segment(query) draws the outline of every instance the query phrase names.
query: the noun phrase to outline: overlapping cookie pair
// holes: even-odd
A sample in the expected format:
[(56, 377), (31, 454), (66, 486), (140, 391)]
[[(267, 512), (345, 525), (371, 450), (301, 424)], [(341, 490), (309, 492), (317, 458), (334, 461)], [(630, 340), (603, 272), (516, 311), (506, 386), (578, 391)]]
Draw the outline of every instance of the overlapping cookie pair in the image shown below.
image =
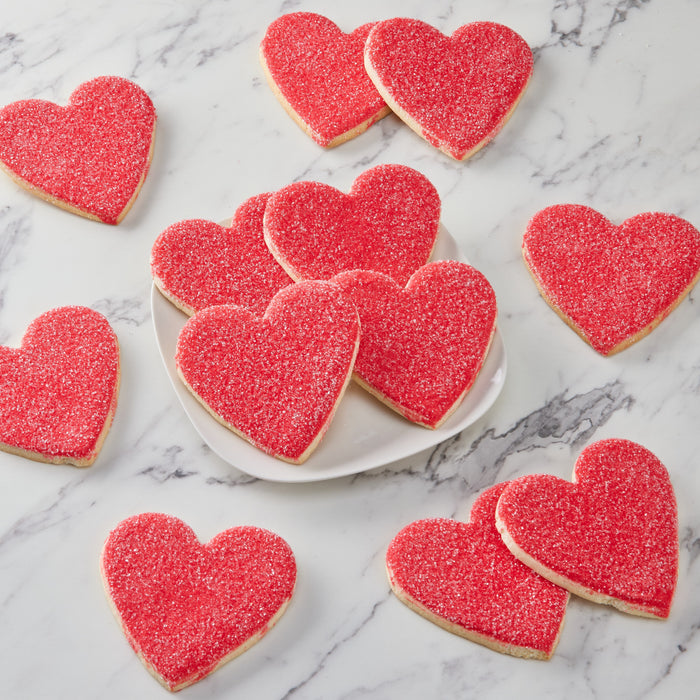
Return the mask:
[(496, 650), (520, 657), (546, 659), (552, 656), (562, 631), (569, 593), (637, 615), (665, 619), (669, 614), (676, 585), (678, 566), (678, 528), (676, 500), (666, 467), (649, 450), (629, 440), (605, 439), (586, 447), (576, 462), (572, 483), (552, 475), (531, 475), (495, 485), (482, 493), (472, 507), (470, 522), (436, 518), (417, 521), (402, 529), (387, 548), (386, 563), (390, 584), (399, 599), (415, 611), (445, 629)]
[(305, 460), (325, 433), (352, 373), (363, 386), (409, 420), (435, 428), (459, 405), (481, 369), (495, 331), (497, 310), (494, 292), (484, 276), (465, 262), (430, 260), (439, 228), (440, 199), (433, 185), (420, 173), (403, 165), (381, 165), (360, 174), (347, 194), (320, 182), (301, 182), (249, 200), (240, 207), (228, 228), (200, 220), (174, 224), (160, 235), (152, 248), (151, 269), (156, 286), (181, 309), (194, 315), (180, 332), (176, 358), (177, 370), (186, 385), (218, 421), (268, 453), (295, 464)]
[(272, 90), (290, 115), (313, 140), (325, 147), (333, 147), (358, 135), (392, 111), (425, 140), (457, 160), (465, 160), (491, 140), (510, 117), (526, 88), (533, 70), (532, 52), (523, 38), (509, 28), (493, 22), (475, 22), (462, 26), (449, 37), (418, 19), (396, 18), (365, 24), (346, 35), (325, 16), (307, 12), (297, 12), (281, 16), (270, 24), (260, 46), (260, 59)]

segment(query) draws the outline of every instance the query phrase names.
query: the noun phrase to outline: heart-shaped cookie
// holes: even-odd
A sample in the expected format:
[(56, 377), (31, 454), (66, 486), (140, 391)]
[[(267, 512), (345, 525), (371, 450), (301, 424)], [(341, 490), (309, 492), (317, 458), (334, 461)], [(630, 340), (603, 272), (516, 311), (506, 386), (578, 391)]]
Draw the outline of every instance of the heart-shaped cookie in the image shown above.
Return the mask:
[(354, 182), (348, 195), (324, 183), (306, 181), (291, 184), (270, 196), (264, 217), (264, 236), (270, 251), (293, 279), (327, 279), (342, 271), (356, 269), (369, 269), (383, 272), (404, 285), (412, 273), (429, 260), (438, 231), (441, 203), (437, 191), (427, 178), (417, 171), (402, 165), (389, 164), (374, 167), (361, 174)]
[(147, 174), (152, 154), (156, 116), (154, 106), (146, 93), (131, 81), (119, 77), (108, 76), (97, 78), (82, 84), (72, 93), (68, 107), (62, 107), (48, 101), (34, 99), (15, 102), (0, 110), (0, 164), (13, 179), (33, 193), (58, 206), (85, 217), (111, 224), (118, 224), (134, 202)]
[(679, 304), (700, 277), (700, 233), (688, 222), (674, 215), (661, 213), (642, 213), (628, 219), (618, 227), (590, 207), (562, 203), (543, 209), (532, 218), (523, 237), (522, 250), (525, 261), (543, 297), (562, 318), (600, 354), (609, 355), (624, 349), (649, 333)]
[(190, 315), (209, 306), (230, 303), (248, 307), (254, 314), (262, 314), (276, 292), (292, 281), (270, 253), (263, 239), (263, 216), (269, 193), (249, 198), (237, 209), (229, 226), (222, 226), (213, 222), (199, 219), (182, 221), (171, 225), (160, 234), (153, 245), (151, 255), (151, 270), (154, 282), (164, 296), (186, 313)]
[(387, 275), (373, 271), (355, 270), (339, 274), (332, 281), (340, 287), (356, 305), (361, 323), (361, 341), (354, 371), (356, 379), (369, 391), (410, 420), (432, 428), (439, 426), (460, 403), (473, 384), (485, 360), (496, 327), (497, 305), (492, 287), (482, 274), (467, 264), (454, 261), (436, 261), (421, 267), (402, 288)]
[(176, 691), (200, 680), (259, 641), (283, 614), (292, 596), (296, 578), (296, 563), (289, 545), (274, 533), (253, 526), (234, 527), (219, 534), (203, 546), (189, 527), (177, 518), (159, 513), (145, 513), (125, 519), (109, 534), (102, 551), (101, 570), (107, 596), (131, 646), (150, 672), (169, 690)]
[(366, 73), (363, 62), (365, 40), (373, 24), (365, 24), (348, 34), (343, 33), (332, 21), (321, 15), (307, 12), (296, 12), (281, 16), (270, 24), (260, 46), (260, 60), (271, 88), (288, 113), (314, 141), (325, 147), (333, 147), (359, 135), (375, 122), (388, 114), (390, 110)]
[(27, 329), (19, 348), (0, 346), (0, 449), (39, 461), (87, 466), (93, 463), (110, 428), (117, 403), (120, 373), (119, 348), (116, 336), (105, 317), (87, 307), (67, 306), (48, 311), (34, 320)]
[(642, 446), (627, 440), (609, 439), (595, 443), (584, 450), (575, 464), (573, 483), (550, 475), (525, 476), (510, 483), (500, 497), (496, 514), (497, 526), (506, 544), (513, 554), (543, 576), (576, 594), (599, 603), (609, 604), (629, 613), (645, 616), (664, 618), (668, 617), (676, 584), (678, 564), (678, 530), (676, 500), (666, 469), (656, 456)]
[(191, 317), (182, 329), (177, 343), (176, 362), (178, 373), (187, 386), (216, 419), (266, 453), (293, 463), (302, 463), (315, 448), (325, 432), (350, 378), (359, 342), (359, 320), (354, 306), (335, 285), (320, 281), (308, 281), (290, 285), (278, 292), (261, 318), (242, 307), (231, 305), (209, 307)]
[(564, 620), (568, 598), (568, 592), (541, 577), (515, 558), (504, 545), (495, 526), (494, 515), (497, 501), (506, 484), (502, 483), (488, 489), (473, 504), (469, 523), (440, 518), (416, 521), (405, 528), (391, 542), (385, 557), (390, 584), (397, 597), (409, 607), (436, 624), (454, 633), (498, 651), (521, 657), (547, 659), (553, 655)]
[(522, 37), (506, 26), (490, 22), (476, 22), (462, 26), (450, 36), (446, 36), (433, 27), (416, 19), (396, 18), (377, 23), (370, 32), (365, 47), (365, 68), (390, 108), (417, 133), (433, 145), (457, 160), (465, 160), (492, 139), (510, 117), (528, 84), (533, 68), (532, 52)]

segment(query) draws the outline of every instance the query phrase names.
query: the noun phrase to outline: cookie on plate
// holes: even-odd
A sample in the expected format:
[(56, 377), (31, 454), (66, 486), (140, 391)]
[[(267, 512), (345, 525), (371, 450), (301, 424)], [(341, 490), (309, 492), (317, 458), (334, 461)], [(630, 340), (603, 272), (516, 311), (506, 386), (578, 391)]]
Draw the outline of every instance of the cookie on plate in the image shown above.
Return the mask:
[(223, 305), (209, 307), (191, 317), (179, 335), (175, 359), (178, 373), (189, 390), (219, 422), (268, 454), (291, 463), (300, 463), (306, 460), (325, 434), (351, 376), (359, 342), (360, 325), (355, 307), (336, 286), (324, 281), (308, 281), (290, 284), (275, 295), (263, 316), (257, 316), (241, 306)]
[(272, 90), (290, 116), (319, 145), (329, 148), (340, 144), (362, 133), (374, 123), (388, 114), (390, 110), (365, 72), (363, 60), (365, 40), (373, 24), (365, 24), (348, 34), (343, 33), (331, 20), (319, 14), (307, 12), (294, 12), (280, 17), (270, 24), (260, 46), (260, 60)]
[(119, 345), (116, 335), (103, 315), (86, 307), (66, 306), (48, 311), (34, 320), (26, 331), (19, 348), (0, 346), (0, 449), (38, 461), (87, 467), (95, 461), (110, 428), (117, 403), (120, 375)]
[(435, 518), (417, 521), (404, 528), (394, 539), (387, 550), (386, 563), (390, 584), (396, 596), (411, 609), (449, 631), (500, 652), (526, 658), (549, 659), (555, 651), (563, 624), (569, 595), (567, 591), (541, 577), (513, 556), (505, 546), (495, 526), (494, 514), (498, 498), (507, 484), (503, 483), (492, 487), (480, 495), (472, 507), (470, 521), (466, 523), (444, 518)]
[(590, 207), (573, 204), (559, 204), (542, 209), (529, 222), (522, 241), (523, 258), (543, 297), (562, 319), (599, 353), (608, 356), (625, 349), (651, 332), (685, 297), (700, 277), (700, 232), (688, 222), (674, 215), (655, 212), (644, 213), (631, 217), (618, 226)]
[(405, 284), (413, 272), (429, 260), (438, 233), (441, 207), (440, 197), (431, 182), (418, 171), (403, 165), (385, 164), (368, 169), (356, 178), (348, 194), (323, 183), (307, 181), (294, 183), (279, 190), (270, 197), (264, 216), (264, 235), (266, 244), (276, 259), (293, 279), (328, 279), (345, 270), (370, 269), (388, 274), (400, 284)]
[(166, 228), (156, 239), (151, 252), (151, 270), (154, 283), (162, 294), (176, 306), (189, 315), (213, 305), (229, 303), (244, 306), (257, 314), (262, 314), (276, 292), (293, 281), (270, 254), (263, 237), (263, 215), (270, 195), (266, 193), (249, 198), (236, 211), (230, 223), (222, 225), (204, 219), (194, 219), (178, 222)]
[(577, 595), (599, 603), (611, 605), (627, 613), (660, 618), (668, 618), (676, 585), (678, 569), (678, 526), (676, 500), (667, 470), (657, 457), (641, 445), (623, 439), (607, 439), (592, 444), (582, 452), (575, 464), (573, 483), (548, 474), (525, 476), (511, 482), (500, 496), (496, 511), (496, 523), (506, 545), (515, 556), (547, 579)]
[(258, 642), (282, 616), (292, 597), (296, 579), (296, 563), (291, 549), (283, 539), (268, 530), (251, 526), (234, 527), (218, 534), (206, 544), (201, 544), (190, 527), (173, 516), (157, 513), (143, 513), (124, 520), (110, 533), (103, 547), (100, 564), (103, 581), (110, 604), (132, 648), (154, 677), (170, 691), (177, 691), (202, 679)]
[(368, 74), (391, 109), (418, 134), (435, 147), (457, 160), (467, 159), (492, 139), (509, 119), (528, 85), (533, 69), (533, 54), (522, 37), (508, 27), (491, 22), (476, 22), (459, 27), (450, 37), (418, 19), (394, 18), (377, 23), (370, 32), (365, 47), (365, 66)]
[(20, 185), (39, 197), (73, 213), (110, 224), (118, 224), (132, 206), (146, 177), (152, 157), (156, 119), (155, 109), (148, 95), (133, 82), (117, 76), (102, 76), (81, 84), (70, 96), (69, 104), (63, 107), (45, 100), (33, 99), (16, 101), (0, 110), (0, 166)]
[(489, 350), (496, 327), (497, 307), (494, 291), (484, 275), (466, 263), (454, 261), (436, 261), (424, 265), (415, 272), (403, 288), (386, 274), (365, 270), (343, 272), (332, 279), (357, 306), (361, 327), (360, 349), (355, 363), (354, 376), (363, 387), (409, 420), (433, 429), (442, 424), (460, 404), (478, 376)]

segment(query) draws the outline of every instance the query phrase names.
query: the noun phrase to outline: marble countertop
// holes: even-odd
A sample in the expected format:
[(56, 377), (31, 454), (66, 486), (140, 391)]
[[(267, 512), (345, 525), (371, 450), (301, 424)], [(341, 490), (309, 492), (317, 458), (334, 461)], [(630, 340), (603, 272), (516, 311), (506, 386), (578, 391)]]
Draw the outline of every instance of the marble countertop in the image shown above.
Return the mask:
[[(120, 74), (143, 86), (157, 107), (159, 123), (152, 168), (135, 206), (117, 228), (85, 220), (31, 197), (6, 177), (0, 178), (0, 344), (16, 345), (30, 320), (54, 306), (82, 303), (106, 314), (121, 341), (123, 379), (117, 415), (99, 458), (89, 470), (43, 464), (0, 453), (0, 695), (11, 699), (167, 697), (130, 649), (107, 605), (99, 574), (99, 554), (107, 533), (122, 519), (145, 510), (170, 513), (186, 521), (204, 542), (226, 528), (246, 524), (269, 528), (289, 541), (300, 569), (297, 590), (288, 611), (265, 640), (181, 695), (193, 698), (541, 698), (689, 698), (696, 695), (700, 645), (700, 473), (698, 469), (700, 368), (697, 288), (651, 335), (617, 356), (600, 357), (559, 320), (539, 295), (520, 257), (520, 239), (531, 215), (552, 203), (589, 204), (617, 222), (642, 211), (667, 211), (700, 225), (698, 186), (700, 87), (698, 80), (700, 5), (693, 0), (408, 0), (205, 2), (23, 0), (0, 8), (0, 105), (31, 96), (64, 103), (76, 85), (97, 75)], [(254, 478), (217, 456), (193, 428), (169, 382), (156, 345), (151, 313), (150, 249), (157, 235), (170, 224), (187, 218), (226, 219), (247, 197), (307, 178), (348, 190), (354, 178), (372, 165), (394, 162), (417, 168), (434, 183), (443, 201), (442, 221), (471, 263), (487, 276), (496, 292), (509, 369), (501, 395), (486, 414), (459, 434), (418, 454), (350, 476), (305, 483), (283, 483)], [(606, 436), (633, 439), (653, 451), (667, 467), (678, 499), (681, 573), (670, 618), (663, 622), (637, 618), (572, 597), (558, 648), (550, 662), (529, 661), (505, 656), (446, 632), (410, 611), (391, 594), (383, 565), (387, 545), (404, 524), (430, 516), (466, 519), (476, 495), (494, 483), (538, 471), (569, 478), (575, 459), (585, 446)], [(464, 164), (449, 160), (390, 115), (359, 138), (327, 152), (316, 145), (285, 115), (266, 83), (256, 54), (266, 26), (280, 14), (298, 10), (319, 11), (348, 31), (368, 21), (403, 15), (423, 19), (446, 33), (477, 19), (497, 20), (519, 32), (535, 51), (532, 82), (509, 123), (490, 145)]]

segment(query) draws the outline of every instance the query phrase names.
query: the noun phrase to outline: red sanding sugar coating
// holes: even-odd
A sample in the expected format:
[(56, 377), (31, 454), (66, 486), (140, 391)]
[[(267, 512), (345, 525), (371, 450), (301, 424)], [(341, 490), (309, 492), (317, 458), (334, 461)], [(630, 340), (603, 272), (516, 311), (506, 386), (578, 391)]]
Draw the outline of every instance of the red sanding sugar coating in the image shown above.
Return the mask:
[(359, 322), (355, 308), (338, 288), (326, 282), (311, 281), (288, 285), (275, 296), (263, 317), (256, 317), (244, 308), (230, 305), (210, 307), (190, 318), (179, 336), (176, 357), (178, 371), (188, 387), (217, 418), (265, 452), (293, 462), (303, 461), (324, 433), (350, 377), (359, 341)]
[(263, 214), (270, 194), (261, 194), (245, 201), (235, 212), (230, 227), (221, 226), (213, 222), (199, 219), (182, 221), (170, 226), (161, 233), (153, 245), (151, 256), (151, 269), (154, 280), (161, 291), (179, 307), (190, 314), (213, 305), (229, 303), (245, 306), (256, 314), (262, 314), (275, 293), (292, 281), (270, 253), (263, 239)]
[(390, 111), (364, 69), (363, 56), (365, 40), (373, 24), (365, 24), (349, 34), (343, 33), (332, 21), (321, 15), (305, 12), (285, 14), (270, 24), (260, 47), (261, 60), (268, 72), (270, 81), (294, 116), (305, 125), (310, 136), (322, 146), (331, 146), (344, 140), (343, 136), (356, 128), (358, 134)]
[(641, 213), (616, 226), (595, 210), (585, 206), (564, 204), (545, 208), (532, 218), (523, 237), (523, 255), (543, 295), (551, 305), (563, 315), (593, 348), (605, 355), (623, 348), (658, 324), (680, 301), (696, 281), (700, 272), (700, 233), (688, 222), (676, 216), (662, 213)]
[(656, 456), (640, 445), (626, 440), (608, 439), (593, 444), (582, 452), (575, 466), (573, 483), (548, 475), (525, 476), (512, 482), (502, 495), (497, 508), (499, 530), (542, 569), (542, 574), (559, 582), (573, 592), (600, 602), (609, 603), (628, 612), (665, 618), (669, 613), (677, 579), (678, 557), (678, 528), (675, 496), (666, 469)]
[(96, 78), (79, 86), (71, 95), (69, 105), (65, 108), (44, 100), (23, 100), (11, 104), (0, 110), (0, 162), (21, 184), (49, 195), (59, 205), (67, 204), (82, 213), (111, 224), (116, 224), (137, 194), (149, 167), (156, 116), (152, 101), (140, 87), (122, 78), (109, 76)]
[(455, 633), (506, 653), (528, 657), (549, 658), (555, 649), (564, 620), (568, 598), (567, 591), (547, 581), (514, 557), (505, 546), (495, 526), (494, 514), (498, 498), (506, 484), (502, 483), (489, 489), (479, 496), (471, 511), (470, 522), (464, 523), (447, 519), (431, 519), (414, 522), (402, 530), (390, 544), (386, 557), (387, 570), (392, 587), (401, 599), (426, 617)]
[(429, 260), (438, 231), (441, 203), (437, 191), (427, 178), (417, 171), (402, 165), (389, 164), (373, 167), (360, 175), (346, 194), (328, 185), (315, 182), (301, 182), (290, 185), (273, 194), (268, 203), (264, 218), (264, 232), (266, 243), (276, 258), (294, 279), (327, 279), (342, 271), (357, 269), (371, 269), (387, 274), (403, 285), (413, 272)]
[(150, 671), (170, 690), (178, 690), (199, 680), (260, 639), (274, 624), (292, 597), (296, 578), (296, 563), (289, 545), (274, 533), (253, 526), (234, 527), (219, 534), (202, 546), (189, 526), (174, 517), (156, 513), (145, 513), (123, 520), (110, 534), (104, 546), (101, 563), (106, 592), (132, 646)]
[(467, 264), (453, 261), (439, 261), (422, 266), (403, 288), (386, 275), (370, 271), (359, 270), (342, 273), (333, 279), (357, 306), (361, 324), (361, 341), (354, 371), (362, 383), (410, 420), (435, 428), (451, 413), (474, 383), (486, 357), (496, 325), (497, 307), (493, 288), (482, 274)]
[(510, 115), (528, 84), (533, 68), (532, 52), (522, 37), (507, 27), (491, 22), (476, 22), (462, 26), (449, 37), (424, 22), (406, 18), (396, 18), (380, 22), (370, 31), (365, 50), (365, 64), (380, 92), (392, 109), (429, 142), (459, 160), (466, 158), (496, 135)]
[(100, 314), (86, 307), (67, 306), (48, 311), (33, 321), (27, 330), (19, 348), (0, 346), (0, 441), (5, 449), (46, 461), (63, 462), (86, 465), (93, 461), (116, 408), (119, 380), (119, 350), (116, 336), (105, 318)]

